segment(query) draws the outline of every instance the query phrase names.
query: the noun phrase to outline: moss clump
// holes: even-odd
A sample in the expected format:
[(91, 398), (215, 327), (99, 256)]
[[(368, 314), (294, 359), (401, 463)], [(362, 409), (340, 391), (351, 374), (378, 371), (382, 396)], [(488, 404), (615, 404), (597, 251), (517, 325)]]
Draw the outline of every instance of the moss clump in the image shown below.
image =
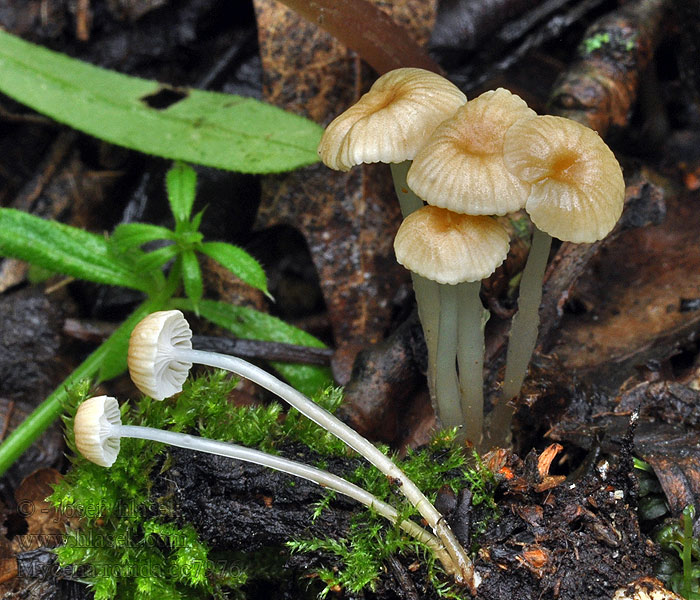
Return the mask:
[[(81, 527), (67, 531), (64, 546), (55, 549), (61, 566), (74, 566), (82, 580), (91, 584), (97, 600), (117, 598), (124, 599), (206, 598), (227, 596), (247, 582), (247, 568), (211, 559), (209, 549), (191, 526), (177, 527), (168, 518), (168, 506), (155, 504), (151, 498), (151, 482), (160, 469), (167, 470), (168, 460), (161, 457), (169, 448), (161, 444), (129, 438), (121, 440), (121, 453), (112, 468), (106, 469), (84, 459), (74, 448), (73, 420), (77, 406), (89, 393), (88, 383), (82, 383), (71, 393), (64, 418), (68, 445), (72, 451), (71, 468), (50, 498), (56, 507), (69, 514), (81, 517)], [(213, 439), (232, 441), (274, 453), (276, 447), (290, 440), (301, 441), (324, 455), (344, 455), (348, 452), (344, 444), (292, 410), (282, 419), (282, 406), (276, 403), (259, 407), (234, 407), (226, 399), (237, 381), (223, 372), (214, 373), (190, 380), (176, 398), (160, 402), (145, 397), (133, 405), (125, 402), (121, 407), (123, 422), (192, 433)], [(328, 389), (316, 401), (333, 412), (343, 400), (339, 390)]]
[[(123, 439), (118, 459), (110, 470), (94, 465), (74, 451), (72, 424), (77, 403), (86, 396), (89, 388), (85, 385), (74, 392), (65, 418), (68, 443), (74, 454), (71, 469), (50, 498), (58, 508), (83, 517), (80, 528), (68, 532), (65, 545), (56, 551), (62, 566), (72, 565), (93, 588), (96, 600), (230, 597), (242, 591), (250, 577), (259, 577), (254, 556), (227, 554), (224, 561), (213, 554), (191, 525), (178, 526), (173, 523), (172, 506), (152, 499), (151, 482), (160, 474), (166, 474), (170, 463), (167, 446), (135, 439)], [(189, 380), (178, 397), (160, 402), (145, 397), (132, 405), (122, 404), (122, 422), (185, 432), (259, 448), (272, 453), (291, 443), (303, 443), (321, 457), (317, 466), (322, 467), (326, 458), (349, 456), (347, 446), (292, 409), (285, 414), (277, 403), (259, 407), (233, 407), (227, 398), (236, 382), (221, 371), (212, 374)], [(333, 555), (332, 566), (314, 571), (326, 585), (322, 594), (337, 585), (354, 592), (373, 585), (387, 560), (396, 553), (418, 557), (441, 595), (451, 595), (450, 587), (441, 583), (440, 571), (430, 551), (375, 514), (358, 510), (346, 538), (290, 542), (290, 549)], [(454, 435), (444, 435), (424, 450), (409, 452), (401, 467), (432, 500), (445, 484), (456, 491), (468, 485), (474, 492), (474, 504), (481, 504), (493, 515), (493, 480), (485, 469), (470, 467), (462, 450), (454, 442)], [(417, 518), (414, 509), (404, 501), (389, 479), (372, 467), (362, 465), (349, 478), (397, 508), (404, 518)], [(333, 413), (342, 401), (341, 390), (330, 388), (314, 400)], [(329, 494), (317, 506), (316, 515), (326, 508), (333, 496)]]
[[(314, 572), (325, 585), (319, 593), (323, 598), (332, 590), (345, 589), (357, 594), (367, 587), (373, 588), (390, 557), (394, 555), (416, 556), (425, 567), (428, 578), (439, 596), (463, 598), (463, 590), (453, 588), (429, 549), (414, 539), (406, 537), (398, 527), (389, 525), (383, 518), (371, 511), (362, 511), (353, 518), (347, 536), (343, 538), (331, 537), (289, 542), (288, 547), (294, 552), (313, 552), (328, 555), (329, 565), (318, 569)], [(438, 491), (446, 486), (457, 492), (466, 487), (472, 490), (472, 505), (477, 508), (483, 519), (472, 526), (477, 534), (483, 530), (486, 520), (497, 518), (497, 510), (493, 495), (496, 485), (494, 475), (484, 467), (476, 454), (469, 458), (455, 442), (454, 432), (442, 432), (430, 445), (419, 450), (409, 451), (400, 466), (434, 504)], [(403, 519), (419, 519), (417, 512), (404, 498), (385, 475), (368, 465), (362, 465), (348, 478), (383, 500), (394, 505)], [(316, 514), (325, 508), (328, 502), (320, 502)]]

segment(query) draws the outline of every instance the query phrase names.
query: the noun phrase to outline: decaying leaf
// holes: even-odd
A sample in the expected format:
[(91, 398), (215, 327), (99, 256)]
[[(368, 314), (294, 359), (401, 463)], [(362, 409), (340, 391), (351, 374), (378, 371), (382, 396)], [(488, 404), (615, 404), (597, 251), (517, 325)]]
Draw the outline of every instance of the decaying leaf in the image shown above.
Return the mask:
[(696, 338), (700, 312), (683, 310), (682, 299), (696, 297), (700, 288), (700, 255), (697, 251), (697, 233), (700, 227), (700, 214), (693, 207), (692, 195), (684, 193), (667, 197), (668, 215), (664, 224), (627, 231), (605, 245), (605, 249), (589, 265), (592, 277), (579, 277), (576, 293), (568, 297), (569, 306), (578, 307), (564, 313), (555, 343), (550, 347), (568, 368), (608, 390), (617, 391), (618, 386), (629, 378), (638, 375), (638, 368), (652, 361), (668, 361)]
[[(336, 173), (323, 166), (307, 168), (280, 178), (268, 178), (263, 185), (263, 198), (256, 226), (262, 228), (283, 224), (298, 228), (305, 237), (320, 279), (340, 360), (335, 361), (335, 374), (340, 383), (347, 383), (354, 356), (360, 348), (382, 339), (388, 328), (394, 296), (408, 287), (408, 274), (396, 263), (393, 252), (393, 238), (400, 221), (399, 207), (395, 199), (388, 168), (383, 165), (360, 166), (347, 173)], [(369, 86), (373, 78), (357, 57), (328, 34), (273, 0), (255, 0), (264, 77), (264, 96), (271, 103), (325, 124), (353, 103)], [(396, 20), (409, 25), (419, 43), (427, 40), (433, 16), (434, 2), (398, 1), (380, 4)]]
[[(605, 239), (593, 244), (583, 244), (563, 243), (548, 267), (544, 285), (540, 316), (541, 325), (538, 337), (538, 344), (546, 350), (551, 348), (552, 339), (563, 316), (565, 306), (572, 298), (576, 284), (585, 274), (596, 257), (612, 251), (609, 246), (623, 232), (628, 229), (661, 224), (666, 215), (665, 190), (651, 181), (650, 177), (640, 172), (629, 177), (626, 187), (624, 212), (616, 227)], [(626, 243), (622, 242), (623, 247), (629, 247)], [(632, 237), (636, 234), (628, 234)]]

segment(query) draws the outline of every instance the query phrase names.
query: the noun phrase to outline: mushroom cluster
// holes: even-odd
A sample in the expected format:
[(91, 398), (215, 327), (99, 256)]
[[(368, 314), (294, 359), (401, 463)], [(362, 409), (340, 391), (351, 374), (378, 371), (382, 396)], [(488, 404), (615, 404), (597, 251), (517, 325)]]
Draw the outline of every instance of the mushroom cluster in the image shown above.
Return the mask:
[[(251, 363), (237, 357), (193, 349), (191, 342), (192, 332), (182, 313), (176, 310), (153, 312), (136, 326), (131, 335), (127, 362), (132, 380), (139, 390), (157, 400), (162, 400), (180, 392), (190, 370), (194, 363), (226, 370), (254, 382), (283, 399), (302, 414), (337, 437), (398, 484), (398, 488), (418, 511), (432, 529), (432, 534), (412, 522), (400, 521), (399, 526), (405, 531), (428, 545), (454, 580), (475, 590), (479, 581), (470, 559), (441, 514), (420, 490), (393, 461), (367, 440), (327, 411), (292, 387)], [(141, 438), (256, 463), (300, 477), (337, 491), (373, 508), (392, 522), (399, 520), (396, 510), (357, 486), (329, 473), (298, 463), (232, 444), (205, 439), (194, 436), (144, 427), (122, 425), (117, 401), (113, 398), (101, 396), (86, 401), (79, 406), (74, 425), (76, 446), (87, 459), (101, 466), (111, 467), (119, 453), (121, 437)]]
[[(539, 116), (519, 97), (502, 88), (486, 92), (471, 101), (461, 100), (442, 77), (419, 69), (399, 69), (381, 76), (366, 95), (329, 125), (318, 148), (321, 159), (332, 168), (346, 170), (359, 162), (404, 162), (392, 171), (404, 218), (395, 240), (396, 259), (412, 272), (416, 300), (428, 350), (428, 381), (433, 403), (442, 427), (460, 427), (459, 437), (477, 445), (508, 443), (513, 408), (510, 401), (519, 393), (535, 343), (542, 281), (553, 236), (565, 241), (593, 242), (608, 234), (622, 213), (624, 182), (618, 161), (596, 132), (573, 121), (559, 117)], [(488, 316), (480, 300), (480, 282), (494, 272), (508, 254), (509, 238), (495, 218), (524, 208), (535, 225), (531, 250), (521, 283), (518, 313), (512, 323), (502, 398), (494, 409), (486, 441), (483, 429), (483, 329)], [(432, 113), (429, 125), (424, 126), (425, 103), (430, 85), (435, 85), (435, 95), (449, 92), (450, 102), (439, 101), (440, 112)], [(420, 79), (421, 96), (409, 102), (403, 78), (414, 83)], [(394, 155), (387, 148), (399, 148)]]

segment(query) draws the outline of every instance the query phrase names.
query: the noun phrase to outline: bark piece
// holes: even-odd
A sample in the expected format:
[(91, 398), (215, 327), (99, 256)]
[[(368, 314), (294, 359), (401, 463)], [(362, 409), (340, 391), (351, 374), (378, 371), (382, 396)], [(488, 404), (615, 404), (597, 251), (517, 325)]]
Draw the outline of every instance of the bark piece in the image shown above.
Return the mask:
[(550, 98), (550, 108), (552, 113), (575, 120), (595, 130), (604, 137), (611, 127), (623, 128), (627, 126), (637, 94), (640, 79), (650, 62), (661, 35), (668, 4), (667, 0), (643, 0), (638, 2), (630, 2), (600, 19), (586, 31), (578, 51), (578, 61), (565, 72), (555, 86)]

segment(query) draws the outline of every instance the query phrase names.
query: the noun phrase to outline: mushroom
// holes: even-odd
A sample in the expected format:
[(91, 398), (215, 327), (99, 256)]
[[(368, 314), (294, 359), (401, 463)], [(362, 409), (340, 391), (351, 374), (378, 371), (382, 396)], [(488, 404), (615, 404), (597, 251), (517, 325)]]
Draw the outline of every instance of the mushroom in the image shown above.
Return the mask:
[(509, 441), (513, 408), (510, 402), (520, 391), (537, 338), (538, 313), (542, 292), (542, 283), (553, 236), (563, 241), (590, 243), (600, 240), (610, 232), (622, 213), (625, 186), (621, 168), (613, 153), (595, 131), (575, 121), (561, 117), (545, 115), (519, 121), (506, 132), (504, 147), (504, 163), (511, 173), (531, 186), (525, 207), (534, 225), (533, 238), (527, 263), (520, 282), (519, 309), (513, 320), (508, 347), (506, 369), (501, 401), (494, 409), (490, 428), (493, 441), (504, 444)]
[(457, 580), (475, 589), (477, 582), (472, 563), (443, 517), (419, 489), (394, 462), (371, 443), (351, 428), (297, 390), (256, 366), (236, 357), (191, 349), (190, 345), (191, 331), (182, 313), (177, 310), (154, 312), (136, 325), (131, 335), (127, 362), (133, 382), (144, 393), (158, 399), (177, 392), (172, 385), (173, 381), (179, 381), (184, 367), (196, 363), (230, 371), (259, 385), (281, 398), (305, 416), (338, 438), (389, 477), (399, 482), (399, 489), (423, 517), (444, 545), (453, 562), (453, 572)]
[[(536, 115), (521, 98), (504, 88), (484, 93), (457, 109), (453, 116), (443, 121), (416, 155), (407, 175), (407, 184), (417, 195), (431, 205), (470, 215), (501, 215), (521, 209), (527, 198), (529, 186), (510, 173), (503, 163), (503, 145), (506, 131), (516, 122), (532, 118)], [(453, 426), (457, 408), (450, 407), (461, 402), (467, 437), (477, 445), (481, 443), (483, 419), (483, 362), (484, 344), (483, 329), (488, 316), (479, 299), (480, 279), (462, 289), (461, 312), (459, 319), (460, 338), (458, 343), (460, 389), (450, 386), (451, 393), (437, 400), (441, 422), (447, 426)], [(440, 340), (438, 344), (453, 343)], [(441, 304), (441, 315), (445, 311)]]
[(176, 432), (141, 426), (122, 425), (119, 406), (116, 398), (103, 395), (90, 398), (81, 403), (76, 413), (74, 423), (74, 435), (77, 448), (87, 460), (104, 467), (111, 467), (119, 455), (121, 438), (135, 438), (158, 442), (195, 451), (213, 454), (256, 464), (302, 478), (349, 497), (372, 509), (393, 523), (397, 523), (407, 534), (428, 545), (449, 572), (453, 563), (440, 541), (433, 535), (409, 519), (400, 520), (397, 511), (390, 505), (380, 500), (364, 489), (336, 475), (298, 462), (239, 445)]
[(518, 96), (503, 88), (486, 92), (457, 109), (453, 115), (438, 126), (416, 155), (407, 175), (408, 186), (428, 204), (471, 215), (502, 215), (519, 210), (524, 206), (529, 193), (530, 185), (512, 174), (506, 167), (503, 160), (503, 149), (505, 134), (512, 125), (521, 120), (535, 117), (536, 113)]
[[(356, 103), (332, 121), (325, 130), (318, 148), (320, 159), (332, 169), (347, 171), (358, 164), (382, 162), (390, 164), (395, 191), (404, 217), (423, 206), (423, 202), (406, 185), (406, 176), (411, 160), (436, 127), (467, 101), (466, 96), (453, 84), (438, 74), (420, 68), (399, 68), (382, 75)], [(432, 400), (435, 407), (435, 361), (439, 307), (439, 296), (435, 284), (413, 274), (412, 280), (419, 316), (425, 336), (428, 353), (428, 382)]]
[[(413, 272), (440, 284), (439, 345), (437, 351), (437, 376), (436, 387), (442, 425), (446, 427), (464, 427), (458, 433), (460, 438), (479, 444), (481, 440), (483, 419), (483, 326), (473, 327), (474, 320), (479, 322), (484, 312), (479, 295), (481, 280), (491, 275), (506, 257), (509, 246), (509, 235), (495, 219), (487, 216), (459, 214), (446, 209), (428, 205), (409, 215), (403, 222), (395, 238), (394, 247), (398, 262)], [(460, 378), (458, 383), (455, 367), (455, 358), (459, 362)], [(462, 393), (458, 390), (462, 382)]]

